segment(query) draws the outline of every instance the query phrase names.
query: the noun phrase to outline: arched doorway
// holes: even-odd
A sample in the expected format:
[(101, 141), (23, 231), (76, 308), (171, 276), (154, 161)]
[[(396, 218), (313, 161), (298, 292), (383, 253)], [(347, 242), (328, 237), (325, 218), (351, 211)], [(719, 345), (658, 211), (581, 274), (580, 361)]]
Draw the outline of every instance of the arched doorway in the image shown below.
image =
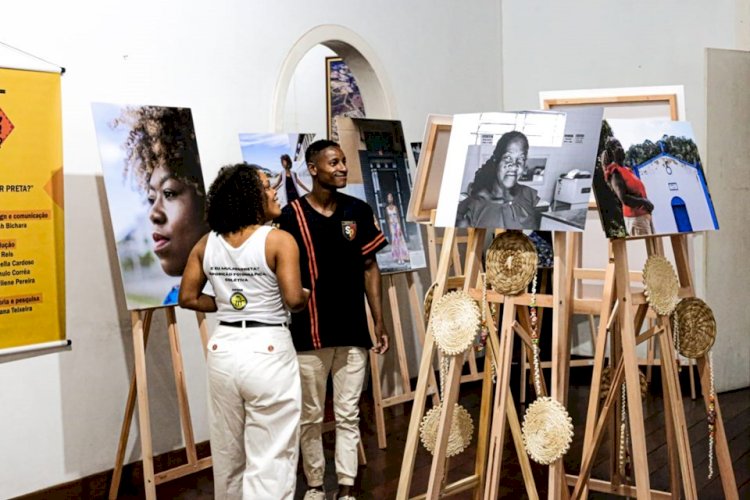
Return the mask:
[(681, 197), (673, 197), (671, 201), (671, 205), (678, 232), (692, 232), (692, 226), (685, 202)]
[(283, 64), (274, 92), (271, 123), (276, 131), (318, 132), (317, 138), (325, 137), (324, 128), (320, 124), (325, 118), (325, 57), (335, 55), (342, 58), (356, 79), (368, 117), (388, 119), (396, 116), (392, 91), (383, 67), (373, 49), (358, 35), (344, 27), (335, 25), (321, 25), (312, 29), (302, 36), (291, 48)]

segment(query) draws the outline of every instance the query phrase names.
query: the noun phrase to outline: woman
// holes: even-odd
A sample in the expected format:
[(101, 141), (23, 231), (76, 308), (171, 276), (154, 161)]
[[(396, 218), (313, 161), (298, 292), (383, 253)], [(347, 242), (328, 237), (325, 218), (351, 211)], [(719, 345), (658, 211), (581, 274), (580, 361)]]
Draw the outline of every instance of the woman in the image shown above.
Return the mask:
[[(131, 128), (125, 143), (125, 174), (134, 176), (141, 190), (145, 192), (150, 206), (148, 216), (152, 226), (153, 249), (164, 272), (170, 276), (181, 276), (191, 250), (198, 240), (209, 231), (205, 218), (205, 194), (200, 162), (191, 114), (189, 108), (179, 108), (145, 106), (136, 108), (127, 108), (113, 126), (125, 125)], [(179, 286), (174, 286), (166, 295), (162, 305), (176, 304)]]
[(292, 202), (300, 197), (300, 194), (297, 188), (298, 185), (304, 192), (309, 193), (310, 189), (302, 183), (297, 174), (292, 171), (292, 161), (289, 155), (285, 154), (280, 156), (280, 159), (283, 171), (279, 173), (278, 179), (273, 187), (278, 190), (282, 182), (284, 182), (284, 189), (286, 196), (286, 202), (284, 205)]
[(645, 186), (635, 174), (623, 164), (625, 157), (624, 149), (618, 139), (611, 136), (606, 141), (600, 158), (604, 171), (605, 180), (621, 203), (624, 221), (629, 236), (653, 235), (652, 214), (654, 206), (647, 198)]
[(473, 227), (519, 229), (538, 229), (539, 223), (536, 206), (540, 199), (535, 189), (518, 183), (518, 178), (525, 172), (529, 146), (528, 140), (522, 132), (512, 131), (504, 134), (497, 143), (494, 153), (477, 171), (469, 189), (468, 197), (459, 203), (456, 221), (456, 227)]
[(405, 238), (402, 229), (400, 212), (398, 208), (395, 204), (393, 195), (390, 192), (386, 194), (386, 201), (387, 203), (385, 208), (388, 224), (390, 236), (391, 256), (398, 264), (402, 264), (410, 260), (409, 252)]
[[(223, 499), (293, 498), (296, 481), (301, 390), (296, 354), (287, 325), (288, 310), (296, 312), (304, 309), (310, 292), (301, 286), (298, 247), (293, 237), (285, 232), (263, 224), (281, 214), (275, 191), (259, 167), (240, 164), (222, 168), (208, 192), (207, 219), (212, 232), (202, 238), (191, 252), (183, 277), (179, 297), (180, 306), (204, 312), (216, 311), (219, 323), (208, 345), (208, 369), (210, 434), (214, 473), (215, 497)], [(202, 293), (207, 280), (211, 283), (216, 297)]]

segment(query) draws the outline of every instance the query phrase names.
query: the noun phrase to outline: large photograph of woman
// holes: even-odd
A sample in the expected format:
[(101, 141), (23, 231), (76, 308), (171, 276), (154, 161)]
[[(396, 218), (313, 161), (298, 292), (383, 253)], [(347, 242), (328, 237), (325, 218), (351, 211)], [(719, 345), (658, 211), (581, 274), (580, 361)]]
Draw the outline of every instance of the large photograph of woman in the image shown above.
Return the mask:
[(459, 203), (456, 220), (456, 227), (491, 227), (496, 225), (508, 229), (530, 229), (538, 227), (539, 223), (536, 207), (540, 199), (535, 189), (527, 185), (519, 184), (518, 180), (526, 171), (526, 165), (529, 149), (529, 141), (522, 132), (512, 131), (502, 135), (496, 146), (492, 156), (476, 171), (467, 191), (467, 197)]
[(601, 126), (602, 108), (594, 107), (566, 112), (529, 111), (514, 113), (485, 113), (454, 116), (440, 191), (436, 220), (436, 226), (537, 230), (580, 231), (584, 229)]
[(92, 106), (111, 220), (128, 309), (140, 309), (177, 304), (180, 280), (190, 252), (195, 244), (209, 230), (205, 218), (205, 189), (191, 111), (187, 108), (151, 106), (126, 106), (96, 103)]

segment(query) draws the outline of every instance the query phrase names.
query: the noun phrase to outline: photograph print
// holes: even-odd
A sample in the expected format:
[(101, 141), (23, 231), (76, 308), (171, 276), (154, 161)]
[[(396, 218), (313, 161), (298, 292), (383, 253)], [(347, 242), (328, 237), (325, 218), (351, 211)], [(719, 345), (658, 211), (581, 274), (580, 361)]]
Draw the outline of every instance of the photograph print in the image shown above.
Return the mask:
[(584, 230), (603, 112), (602, 108), (593, 107), (565, 112), (528, 111), (454, 115), (435, 222), (438, 227), (460, 227), (571, 231)]
[(417, 223), (407, 221), (406, 216), (411, 194), (411, 179), (409, 171), (408, 153), (410, 148), (405, 141), (400, 121), (359, 119), (353, 119), (359, 140), (358, 153), (365, 199), (372, 209), (378, 225), (384, 233), (389, 244), (376, 255), (379, 267), (383, 273), (391, 273), (414, 270), (426, 267), (426, 261), (420, 228)]
[(192, 116), (189, 108), (150, 106), (134, 106), (94, 103), (92, 107), (107, 198), (127, 306), (130, 310), (177, 305), (180, 280), (190, 252), (199, 239), (209, 231), (205, 218), (205, 189)]
[(326, 91), (327, 113), (327, 130), (329, 139), (338, 142), (339, 138), (337, 127), (334, 118), (340, 116), (355, 118), (362, 118), (366, 117), (364, 103), (356, 79), (345, 61), (340, 57), (326, 57)]
[(690, 123), (657, 119), (610, 119), (603, 122), (601, 141), (594, 188), (603, 227), (608, 238), (620, 238), (671, 234), (719, 229), (718, 223)]
[(272, 186), (276, 189), (279, 202), (282, 208), (296, 199), (302, 197), (312, 189), (312, 180), (305, 162), (305, 152), (309, 144), (313, 142), (314, 134), (284, 133), (273, 134), (249, 133), (240, 133), (239, 137), (243, 160), (247, 163), (257, 165), (266, 171)]

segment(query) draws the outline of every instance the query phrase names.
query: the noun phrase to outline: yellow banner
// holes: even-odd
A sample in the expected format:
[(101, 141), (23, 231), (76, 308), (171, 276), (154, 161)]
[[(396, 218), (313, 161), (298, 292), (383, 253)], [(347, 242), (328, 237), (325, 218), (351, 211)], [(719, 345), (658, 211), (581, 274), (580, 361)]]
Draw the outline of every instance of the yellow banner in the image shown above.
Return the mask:
[(0, 349), (63, 340), (65, 336), (64, 225), (63, 208), (62, 134), (60, 74), (0, 68)]

